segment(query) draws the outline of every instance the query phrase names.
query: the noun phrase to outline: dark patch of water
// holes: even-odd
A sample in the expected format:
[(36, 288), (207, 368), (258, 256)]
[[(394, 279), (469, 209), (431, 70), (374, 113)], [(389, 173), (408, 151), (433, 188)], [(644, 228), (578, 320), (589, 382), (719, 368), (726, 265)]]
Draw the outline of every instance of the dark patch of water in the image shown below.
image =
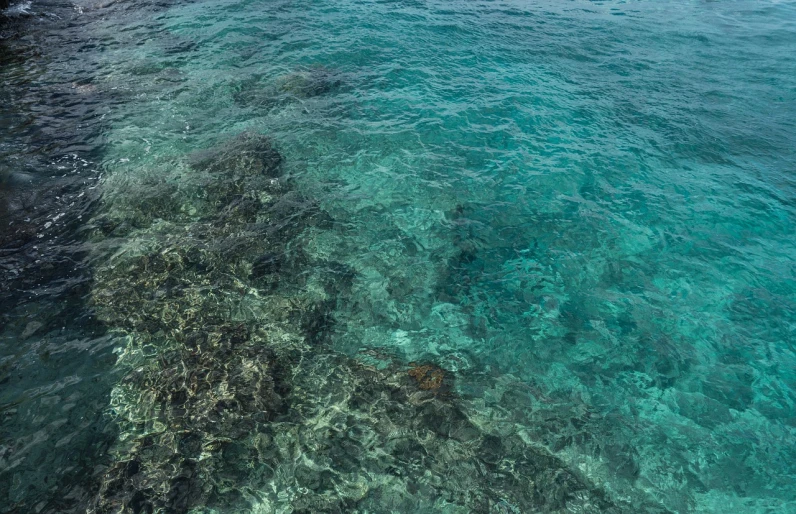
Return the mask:
[(103, 117), (116, 99), (92, 85), (100, 64), (86, 27), (110, 12), (108, 6), (89, 9), (73, 3), (43, 1), (0, 13), (0, 234), (0, 512), (80, 512), (97, 492), (105, 455), (117, 432), (105, 414), (111, 385), (117, 380), (113, 372), (115, 338), (97, 318), (86, 300), (93, 277), (89, 260), (92, 253), (85, 224), (98, 207)]

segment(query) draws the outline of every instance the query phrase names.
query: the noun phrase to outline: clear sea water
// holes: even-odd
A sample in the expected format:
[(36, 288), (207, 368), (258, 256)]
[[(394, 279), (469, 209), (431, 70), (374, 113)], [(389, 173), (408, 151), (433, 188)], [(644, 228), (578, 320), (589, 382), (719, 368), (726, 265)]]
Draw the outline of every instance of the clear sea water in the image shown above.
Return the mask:
[(796, 1), (661, 1), (261, 0), (140, 3), (81, 1), (19, 8), (10, 19), (27, 34), (4, 42), (0, 122), (0, 210), (3, 280), (0, 337), (0, 512), (639, 512), (796, 513)]

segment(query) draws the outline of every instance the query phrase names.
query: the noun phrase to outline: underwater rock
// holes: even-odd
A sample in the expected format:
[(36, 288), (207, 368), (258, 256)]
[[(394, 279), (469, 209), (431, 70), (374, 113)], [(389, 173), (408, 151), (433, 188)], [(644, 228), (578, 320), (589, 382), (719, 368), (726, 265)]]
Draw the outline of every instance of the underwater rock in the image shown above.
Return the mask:
[(222, 173), (234, 179), (238, 179), (253, 175), (263, 175), (275, 178), (279, 174), (282, 158), (278, 151), (274, 148), (272, 140), (266, 136), (250, 132), (243, 132), (225, 143), (214, 148), (194, 153), (189, 159), (190, 166), (195, 169), (206, 170), (215, 173)]
[[(269, 434), (285, 434), (270, 440), (290, 453), (290, 458), (274, 458), (253, 464), (274, 469), (278, 490), (289, 491), (305, 486), (307, 492), (281, 499), (274, 497), (271, 504), (274, 511), (280, 506), (300, 512), (362, 512), (385, 511), (414, 512), (433, 510), (443, 500), (451, 512), (494, 512), (502, 506), (514, 506), (520, 512), (622, 512), (604, 494), (573, 474), (556, 458), (527, 444), (516, 436), (507, 440), (472, 423), (455, 396), (442, 397), (418, 386), (417, 381), (394, 363), (383, 370), (375, 370), (352, 359), (326, 351), (307, 353), (295, 372), (289, 399), (291, 409), (279, 422), (266, 428)], [(293, 459), (313, 465), (309, 467), (294, 468)]]
[(251, 196), (240, 195), (235, 197), (225, 206), (221, 210), (218, 216), (218, 221), (221, 222), (253, 223), (257, 221), (257, 217), (262, 207), (259, 199)]
[(338, 73), (325, 67), (317, 66), (304, 71), (295, 72), (281, 77), (276, 81), (277, 87), (279, 91), (293, 95), (300, 98), (309, 98), (322, 95), (328, 93), (341, 86), (342, 81)]
[(277, 254), (271, 253), (269, 252), (257, 258), (252, 264), (252, 271), (249, 277), (256, 279), (267, 275), (271, 275), (279, 272), (282, 266), (282, 257)]
[[(297, 246), (297, 236), (311, 225), (317, 204), (282, 185), (249, 190), (250, 178), (277, 173), (281, 160), (267, 137), (245, 133), (214, 149), (194, 155), (181, 192), (212, 176), (221, 194), (199, 216), (157, 220), (144, 227), (132, 227), (115, 256), (96, 270), (91, 295), (98, 318), (128, 343), (120, 349), (118, 367), (124, 375), (112, 394), (110, 414), (115, 418), (121, 436), (111, 451), (115, 463), (106, 470), (89, 513), (144, 512), (417, 512), (443, 510), (451, 512), (629, 512), (544, 449), (535, 447), (498, 423), (474, 420), (478, 413), (455, 392), (452, 374), (431, 362), (405, 364), (385, 356), (377, 368), (335, 351), (327, 338), (335, 324), (335, 308), (351, 290), (356, 271), (334, 262), (315, 262)], [(138, 206), (128, 205), (114, 213), (115, 220), (141, 211)], [(617, 451), (612, 459), (633, 475), (632, 464)]]
[(409, 364), (411, 367), (407, 374), (415, 379), (420, 389), (428, 391), (439, 392), (444, 384), (445, 374), (442, 369), (431, 364), (425, 364), (421, 365), (413, 362)]
[(271, 82), (259, 76), (252, 77), (238, 84), (234, 97), (238, 104), (270, 108), (288, 102), (305, 100), (334, 92), (344, 84), (341, 72), (321, 66), (313, 66), (308, 69), (292, 72), (277, 78)]
[[(267, 233), (268, 221), (276, 215), (254, 193), (231, 195), (230, 201), (198, 219), (179, 217), (132, 226), (120, 252), (96, 272), (91, 298), (99, 318), (113, 330), (126, 334), (130, 341), (119, 364), (129, 370), (113, 392), (112, 412), (123, 435), (114, 451), (117, 464), (107, 471), (91, 512), (184, 512), (211, 501), (213, 495), (230, 487), (209, 481), (211, 476), (229, 482), (230, 463), (224, 460), (232, 444), (250, 434), (263, 433), (263, 427), (286, 409), (284, 398), (290, 387), (279, 358), (268, 340), (274, 336), (287, 345), (302, 339), (300, 333), (278, 336), (280, 319), (287, 321), (282, 297), (259, 302), (254, 295), (257, 274), (278, 273), (289, 237), (302, 228), (305, 215), (286, 204), (279, 213), (292, 219), (291, 229)], [(228, 185), (253, 174), (272, 173), (281, 160), (268, 139), (246, 133), (193, 161), (194, 165), (219, 176), (218, 182)], [(95, 225), (115, 231), (115, 223), (126, 224), (147, 206), (148, 196), (141, 196), (140, 204), (120, 202)], [(313, 298), (290, 299), (288, 313), (305, 308), (313, 310)], [(289, 285), (300, 279), (297, 275), (284, 282)], [(262, 330), (263, 322), (271, 327), (267, 335)]]
[(603, 454), (609, 461), (618, 476), (627, 480), (634, 480), (639, 477), (640, 469), (638, 462), (639, 456), (637, 451), (631, 446), (627, 444), (608, 444), (603, 446)]
[(285, 204), (278, 210), (272, 210), (283, 196), (290, 194), (288, 181), (278, 178), (282, 158), (265, 135), (243, 133), (215, 147), (197, 152), (184, 161), (169, 159), (150, 165), (147, 170), (113, 175), (105, 181), (105, 199), (109, 208), (89, 222), (95, 238), (100, 240), (109, 235), (117, 237), (132, 236), (135, 229), (150, 229), (157, 223), (164, 221), (186, 226), (199, 222), (228, 226), (228, 234), (235, 225), (285, 221), (277, 218), (283, 216), (299, 226), (303, 213), (295, 213), (293, 204)]
[(285, 410), (282, 369), (272, 351), (262, 344), (252, 342), (244, 326), (207, 327), (207, 332), (188, 334), (184, 345), (161, 354), (159, 359), (128, 374), (114, 392), (120, 415), (124, 416), (124, 425), (145, 427), (141, 436), (128, 441), (123, 460), (106, 473), (95, 512), (111, 512), (149, 508), (154, 511), (183, 512), (207, 502), (212, 490), (205, 477), (213, 475), (229, 455), (226, 449), (235, 441), (247, 436)]
[(302, 310), (297, 313), (298, 320), (297, 321), (302, 330), (307, 342), (313, 345), (324, 342), (329, 332), (334, 325), (335, 321), (332, 315), (332, 302), (328, 301), (327, 302), (314, 304), (307, 310)]

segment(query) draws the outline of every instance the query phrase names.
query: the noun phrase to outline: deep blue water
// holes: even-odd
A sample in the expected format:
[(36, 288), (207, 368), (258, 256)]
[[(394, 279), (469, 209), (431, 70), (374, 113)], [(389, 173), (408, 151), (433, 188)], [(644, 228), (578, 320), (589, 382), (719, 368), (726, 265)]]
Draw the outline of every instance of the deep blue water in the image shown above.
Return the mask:
[[(19, 111), (4, 113), (3, 190), (9, 226), (25, 217), (31, 235), (16, 245), (33, 257), (8, 261), (0, 376), (0, 443), (1, 511), (198, 512), (796, 512), (796, 3), (789, 1), (273, 1), (249, 0), (136, 5), (79, 3), (38, 40), (43, 55), (20, 64), (10, 59), (0, 72), (12, 95), (31, 87)], [(39, 272), (34, 247), (48, 248), (80, 276)], [(60, 188), (31, 221), (21, 198), (53, 182)], [(41, 485), (49, 465), (58, 487)]]

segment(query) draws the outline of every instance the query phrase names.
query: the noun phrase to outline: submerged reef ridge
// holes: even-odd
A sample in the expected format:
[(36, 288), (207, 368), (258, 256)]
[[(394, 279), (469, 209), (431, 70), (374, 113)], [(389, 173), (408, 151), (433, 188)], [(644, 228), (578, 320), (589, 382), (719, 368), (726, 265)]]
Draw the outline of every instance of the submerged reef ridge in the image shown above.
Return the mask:
[(446, 370), (430, 363), (406, 365), (387, 355), (379, 367), (334, 351), (325, 335), (334, 325), (333, 305), (346, 299), (337, 273), (324, 277), (318, 270), (340, 267), (313, 265), (295, 243), (302, 230), (315, 227), (319, 211), (281, 173), (282, 158), (268, 137), (245, 132), (170, 168), (181, 174), (181, 191), (206, 191), (191, 196), (191, 214), (177, 204), (177, 195), (135, 196), (146, 208), (133, 201), (112, 203), (93, 223), (96, 237), (115, 236), (124, 240), (117, 252), (96, 273), (91, 295), (98, 317), (124, 340), (117, 366), (126, 372), (112, 394), (109, 414), (119, 426), (120, 435), (91, 512), (373, 512), (377, 511), (516, 512), (621, 512), (626, 509), (545, 450), (516, 434), (507, 435), (471, 410), (474, 404), (460, 399)]

